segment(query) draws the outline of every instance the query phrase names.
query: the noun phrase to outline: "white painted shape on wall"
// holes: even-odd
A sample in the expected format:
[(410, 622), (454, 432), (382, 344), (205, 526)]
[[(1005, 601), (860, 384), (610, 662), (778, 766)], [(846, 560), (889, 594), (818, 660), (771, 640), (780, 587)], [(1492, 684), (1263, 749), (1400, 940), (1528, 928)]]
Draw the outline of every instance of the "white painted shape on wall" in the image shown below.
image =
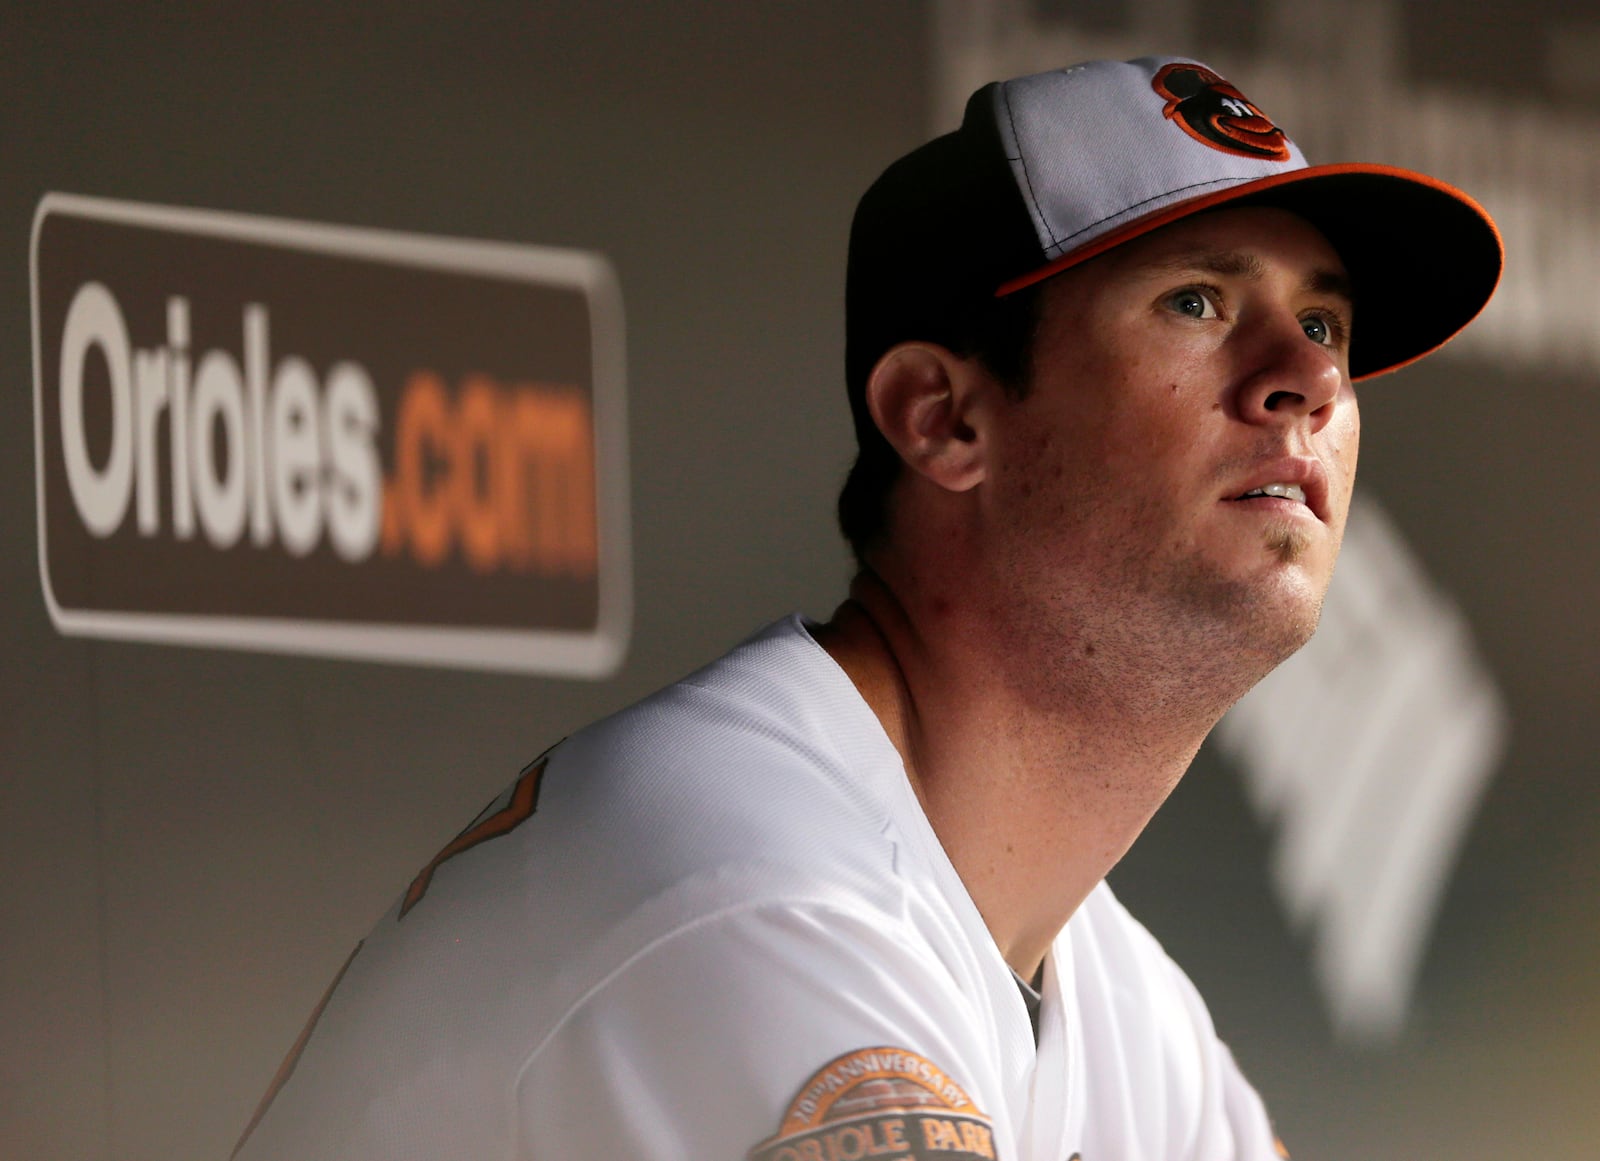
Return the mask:
[(1252, 804), (1277, 830), (1273, 869), (1277, 891), (1293, 921), (1312, 930), (1317, 975), (1342, 1038), (1377, 1043), (1392, 1040), (1402, 1027), (1435, 911), (1477, 803), (1505, 748), (1510, 722), (1492, 680), (1477, 655), (1467, 623), (1449, 599), (1433, 585), (1375, 502), (1364, 498), (1352, 511), (1340, 564), (1325, 606), (1321, 630), (1308, 646), (1249, 693), (1221, 722), (1214, 737), (1243, 773)]

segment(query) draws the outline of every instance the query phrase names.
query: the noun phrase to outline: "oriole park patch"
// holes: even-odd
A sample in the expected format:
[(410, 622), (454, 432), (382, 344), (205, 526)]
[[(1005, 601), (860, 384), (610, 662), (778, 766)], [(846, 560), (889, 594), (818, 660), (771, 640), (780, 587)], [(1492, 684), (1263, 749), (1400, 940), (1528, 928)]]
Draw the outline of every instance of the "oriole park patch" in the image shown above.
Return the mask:
[(788, 1107), (777, 1134), (750, 1150), (747, 1161), (891, 1161), (915, 1158), (942, 1161), (996, 1161), (990, 1118), (974, 1106), (964, 1090), (936, 1065), (916, 1053), (892, 1047), (875, 1047), (848, 1052), (827, 1063), (807, 1080)]

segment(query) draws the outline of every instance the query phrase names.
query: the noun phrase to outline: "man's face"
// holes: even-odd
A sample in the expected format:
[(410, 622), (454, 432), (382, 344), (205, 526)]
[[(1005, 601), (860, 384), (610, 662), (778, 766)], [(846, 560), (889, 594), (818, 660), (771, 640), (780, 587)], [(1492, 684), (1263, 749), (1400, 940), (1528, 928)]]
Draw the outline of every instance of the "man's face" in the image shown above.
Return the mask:
[(1273, 208), (1235, 208), (1204, 213), (1151, 233), (1053, 278), (1045, 287), (1028, 395), (1001, 407), (983, 500), (994, 537), (988, 562), (1003, 575), (990, 578), (1029, 616), (1045, 619), (1080, 655), (1093, 656), (1096, 647), (1224, 660), (1216, 651), (1245, 652), (1264, 671), (1310, 637), (1332, 572), (1351, 495), (1359, 437), (1357, 405), (1347, 372), (1351, 309), (1343, 266), (1323, 235), (1295, 214)]

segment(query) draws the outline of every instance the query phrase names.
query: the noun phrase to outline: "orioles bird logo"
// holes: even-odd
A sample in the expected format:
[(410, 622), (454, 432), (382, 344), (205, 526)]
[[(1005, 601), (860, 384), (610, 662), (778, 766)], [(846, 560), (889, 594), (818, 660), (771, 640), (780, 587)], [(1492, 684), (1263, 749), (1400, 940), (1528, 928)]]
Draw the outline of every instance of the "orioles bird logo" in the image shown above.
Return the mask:
[(1214, 149), (1254, 159), (1286, 162), (1290, 157), (1288, 140), (1282, 130), (1277, 127), (1234, 86), (1210, 70), (1194, 63), (1176, 62), (1164, 66), (1153, 79), (1152, 88), (1167, 101), (1163, 111), (1165, 117), (1176, 122), (1190, 137)]

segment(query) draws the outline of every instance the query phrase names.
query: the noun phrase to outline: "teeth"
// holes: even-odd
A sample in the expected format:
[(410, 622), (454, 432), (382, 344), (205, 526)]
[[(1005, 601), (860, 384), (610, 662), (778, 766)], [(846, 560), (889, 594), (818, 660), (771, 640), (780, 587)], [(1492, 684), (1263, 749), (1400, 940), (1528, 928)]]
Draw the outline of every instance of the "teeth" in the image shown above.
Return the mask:
[(1305, 502), (1304, 490), (1299, 485), (1280, 483), (1274, 483), (1246, 492), (1242, 498), (1247, 498), (1255, 496), (1269, 496), (1289, 499), (1301, 503)]

